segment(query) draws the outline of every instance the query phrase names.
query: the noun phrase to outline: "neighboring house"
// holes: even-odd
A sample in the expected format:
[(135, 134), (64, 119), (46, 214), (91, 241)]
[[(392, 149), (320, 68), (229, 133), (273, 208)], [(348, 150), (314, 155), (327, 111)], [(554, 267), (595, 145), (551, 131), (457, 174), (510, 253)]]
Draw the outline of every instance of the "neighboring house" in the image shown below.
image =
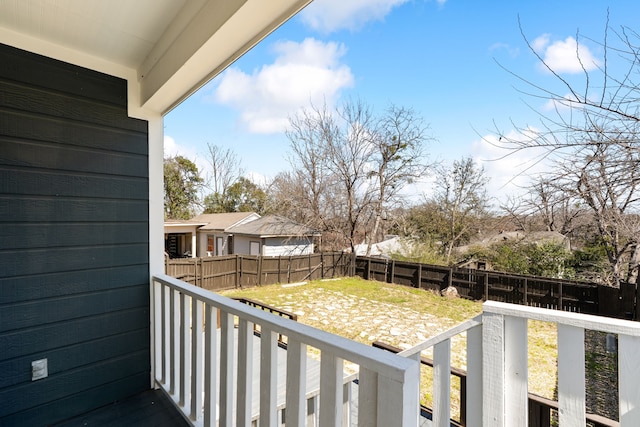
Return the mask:
[(193, 218), (191, 221), (204, 224), (197, 229), (197, 256), (201, 257), (226, 255), (234, 253), (234, 239), (232, 234), (227, 230), (233, 227), (248, 223), (259, 219), (261, 216), (253, 212), (236, 212), (230, 213), (201, 214)]
[(320, 237), (320, 233), (308, 227), (281, 216), (269, 215), (253, 221), (229, 227), (225, 231), (233, 236), (234, 247), (232, 253), (253, 255), (272, 256), (306, 255), (314, 252), (314, 239)]
[(165, 253), (171, 258), (197, 257), (197, 231), (199, 227), (206, 225), (206, 223), (192, 220), (165, 220), (164, 229)]
[[(370, 256), (386, 258), (391, 258), (393, 254), (399, 254), (403, 255), (408, 254), (411, 250), (412, 243), (408, 239), (397, 236), (389, 235), (391, 236), (385, 236), (385, 240), (371, 244)], [(357, 256), (366, 256), (368, 245), (367, 243), (362, 243), (355, 246), (355, 252)]]

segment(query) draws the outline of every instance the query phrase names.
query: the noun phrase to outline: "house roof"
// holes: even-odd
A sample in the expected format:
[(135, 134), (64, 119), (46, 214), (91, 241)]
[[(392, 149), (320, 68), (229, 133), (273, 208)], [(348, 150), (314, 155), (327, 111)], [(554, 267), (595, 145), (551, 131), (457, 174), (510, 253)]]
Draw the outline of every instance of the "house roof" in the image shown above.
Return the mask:
[(206, 225), (207, 223), (199, 221), (189, 220), (174, 220), (170, 219), (164, 221), (164, 226), (167, 227), (193, 226), (197, 227)]
[(220, 72), (276, 28), (308, 4), (311, 0), (228, 0), (224, 1), (214, 0), (23, 0), (19, 1), (0, 1), (0, 42), (22, 49), (126, 79), (129, 83), (130, 110), (149, 111), (164, 114)]
[(273, 237), (317, 236), (321, 234), (316, 231), (304, 225), (284, 217), (273, 215), (269, 215), (256, 220), (229, 228), (225, 231), (235, 234), (258, 236), (262, 238)]
[(226, 213), (204, 214), (198, 215), (190, 220), (193, 221), (204, 223), (200, 230), (212, 231), (213, 230), (224, 231), (231, 227), (250, 221), (254, 221), (260, 218), (260, 215), (254, 212), (234, 212), (232, 213)]

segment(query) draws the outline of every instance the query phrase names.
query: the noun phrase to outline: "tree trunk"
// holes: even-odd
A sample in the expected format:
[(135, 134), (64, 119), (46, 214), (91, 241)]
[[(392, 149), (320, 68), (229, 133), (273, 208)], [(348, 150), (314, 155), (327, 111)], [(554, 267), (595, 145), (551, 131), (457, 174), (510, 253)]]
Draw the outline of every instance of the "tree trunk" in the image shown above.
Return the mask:
[(631, 284), (637, 284), (638, 273), (640, 262), (640, 244), (636, 243), (633, 247), (633, 251), (629, 260), (627, 282)]

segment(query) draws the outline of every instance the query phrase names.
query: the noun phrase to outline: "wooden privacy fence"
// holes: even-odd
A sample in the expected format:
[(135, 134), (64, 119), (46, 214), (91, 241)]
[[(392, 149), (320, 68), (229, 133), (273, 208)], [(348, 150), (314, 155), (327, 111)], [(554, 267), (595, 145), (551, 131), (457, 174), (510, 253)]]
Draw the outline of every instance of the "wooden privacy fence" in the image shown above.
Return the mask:
[(397, 261), (378, 258), (357, 257), (355, 263), (355, 274), (369, 280), (375, 280), (418, 288), (439, 291), (451, 286), (455, 287), (461, 297), (476, 300), (490, 300), (567, 311), (629, 319), (638, 319), (636, 285), (623, 283), (619, 289), (591, 283), (522, 275), (515, 275), (492, 271), (432, 265)]
[(349, 276), (352, 263), (350, 254), (339, 252), (294, 256), (267, 257), (244, 255), (235, 255), (195, 258), (165, 259), (165, 271), (168, 275), (194, 285), (213, 291), (249, 287), (279, 283), (292, 283), (309, 280)]

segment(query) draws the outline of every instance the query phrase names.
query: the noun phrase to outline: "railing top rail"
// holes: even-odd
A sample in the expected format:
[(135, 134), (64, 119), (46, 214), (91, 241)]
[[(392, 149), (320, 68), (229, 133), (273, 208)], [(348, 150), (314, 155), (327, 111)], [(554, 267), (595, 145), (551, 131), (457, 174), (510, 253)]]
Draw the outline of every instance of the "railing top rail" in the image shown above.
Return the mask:
[(466, 321), (437, 335), (426, 340), (410, 348), (398, 353), (398, 355), (405, 357), (409, 357), (438, 344), (472, 328), (482, 324), (482, 315), (479, 315)]
[(640, 336), (640, 323), (633, 321), (601, 316), (570, 312), (560, 311), (542, 308), (518, 305), (494, 301), (488, 301), (483, 304), (483, 312), (497, 314), (543, 321), (552, 322), (594, 330), (609, 333), (633, 336)]
[(398, 381), (403, 381), (406, 373), (418, 362), (398, 355), (341, 337), (286, 318), (280, 317), (252, 307), (195, 286), (163, 274), (153, 275), (153, 280), (222, 310), (287, 336), (298, 341), (312, 346), (322, 350), (328, 350), (337, 357), (365, 366), (371, 370)]

